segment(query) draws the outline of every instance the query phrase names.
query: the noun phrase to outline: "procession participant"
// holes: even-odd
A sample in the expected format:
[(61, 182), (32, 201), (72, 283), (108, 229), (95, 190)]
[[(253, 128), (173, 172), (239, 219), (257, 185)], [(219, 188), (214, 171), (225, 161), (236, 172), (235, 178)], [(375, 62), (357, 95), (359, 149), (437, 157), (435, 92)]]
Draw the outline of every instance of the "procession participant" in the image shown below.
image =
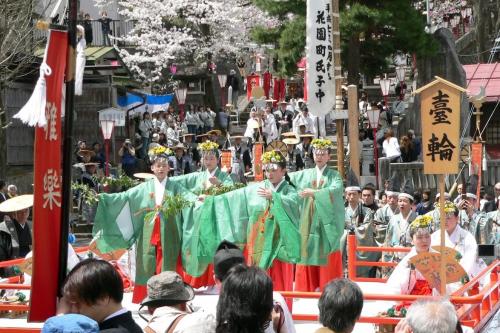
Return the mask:
[(411, 239), (408, 232), (410, 223), (416, 218), (417, 214), (412, 209), (412, 205), (414, 201), (414, 197), (409, 193), (412, 193), (411, 186), (407, 180), (404, 190), (398, 195), (399, 214), (394, 215), (390, 220), (387, 232), (385, 243), (388, 247), (402, 246), (406, 247), (410, 245)]
[[(173, 178), (172, 181), (178, 184), (183, 188), (188, 189), (192, 193), (197, 196), (199, 201), (203, 201), (207, 196), (204, 192), (213, 187), (217, 187), (223, 185), (233, 185), (233, 181), (229, 174), (223, 171), (218, 167), (219, 157), (219, 145), (211, 141), (207, 141), (197, 145), (202, 157), (203, 171), (201, 171)], [(193, 222), (192, 224), (183, 223), (183, 243), (182, 247), (184, 251), (183, 263), (185, 269), (190, 262), (195, 260), (188, 257), (187, 252), (191, 250), (193, 239), (196, 243), (198, 235), (195, 230), (199, 230), (199, 221), (186, 217), (185, 222), (189, 220)], [(209, 265), (202, 275), (198, 277), (194, 277), (179, 270), (182, 274), (185, 281), (195, 288), (209, 285), (213, 285), (213, 267)], [(193, 210), (185, 212), (192, 215)], [(190, 263), (194, 266), (194, 262)]]
[(171, 180), (176, 182), (193, 193), (196, 193), (200, 195), (200, 199), (202, 200), (204, 196), (202, 192), (213, 186), (228, 185), (232, 185), (233, 182), (230, 176), (219, 168), (219, 161), (220, 153), (218, 149), (220, 147), (217, 143), (210, 141), (206, 141), (197, 145), (200, 152), (203, 170), (179, 177), (176, 177)]
[(373, 211), (374, 214), (378, 210), (378, 206), (375, 201), (375, 191), (376, 193), (374, 186), (371, 184), (367, 184), (362, 188), (361, 197), (363, 205), (363, 206), (368, 208)]
[(417, 269), (413, 265), (409, 263), (409, 260), (420, 253), (435, 252), (430, 250), (432, 227), (432, 218), (429, 216), (419, 216), (410, 224), (409, 233), (412, 240), (412, 246), (411, 250), (398, 264), (390, 276), (387, 282), (387, 286), (394, 290), (395, 293), (406, 295), (428, 295), (437, 294), (440, 286), (438, 285), (431, 285)]
[[(301, 133), (299, 131), (299, 126), (304, 124), (306, 128), (306, 132), (312, 133), (316, 134), (316, 127), (314, 126), (314, 122), (312, 117), (310, 116), (307, 105), (303, 104), (300, 108), (301, 112), (297, 114), (293, 120), (293, 131), (297, 133)], [(313, 135), (314, 138), (317, 135)]]
[(293, 289), (293, 263), (298, 262), (300, 255), (300, 236), (298, 228), (299, 219), (298, 200), (298, 195), (294, 185), (290, 183), (286, 173), (286, 159), (279, 151), (270, 151), (262, 154), (262, 163), (267, 179), (257, 185), (256, 195), (261, 199), (255, 198), (249, 202), (248, 207), (250, 214), (247, 239), (248, 263), (252, 265), (256, 265), (264, 269), (268, 269), (276, 290), (290, 291)]
[(205, 133), (205, 134), (196, 135), (196, 140), (197, 138), (198, 143), (202, 143), (208, 141), (209, 141), (209, 135)]
[[(494, 211), (488, 213), (488, 217), (491, 219), (492, 223), (492, 230), (493, 244), (497, 245), (497, 247), (500, 243), (500, 197), (498, 197), (496, 201), (497, 201), (497, 209)], [(497, 186), (496, 184), (495, 187)]]
[(300, 212), (301, 256), (301, 264), (296, 266), (295, 289), (302, 291), (313, 291), (319, 288), (323, 288), (330, 280), (342, 276), (342, 258), (340, 252), (340, 240), (344, 228), (343, 215), (338, 213), (343, 211), (343, 182), (338, 172), (328, 167), (327, 164), (330, 158), (330, 151), (333, 147), (332, 141), (324, 139), (317, 139), (312, 142), (314, 160), (316, 164), (315, 168), (308, 169), (290, 174), (291, 182), (295, 184), (302, 200)]
[(197, 143), (192, 141), (195, 137), (195, 135), (193, 134), (188, 133), (183, 135), (183, 143), (186, 149), (186, 154), (190, 162), (190, 168), (192, 172), (193, 172), (197, 171), (200, 164), (200, 156), (197, 147)]
[[(93, 230), (93, 235), (96, 239), (98, 249), (104, 253), (119, 249), (129, 248), (136, 244), (136, 261), (135, 284), (133, 302), (138, 303), (144, 298), (146, 291), (145, 285), (149, 277), (164, 270), (176, 270), (180, 264), (178, 260), (181, 246), (181, 225), (180, 214), (176, 211), (182, 208), (184, 203), (174, 198), (173, 202), (168, 199), (181, 194), (185, 200), (195, 201), (196, 197), (179, 184), (170, 180), (168, 174), (170, 169), (168, 158), (172, 153), (170, 149), (163, 147), (158, 147), (149, 152), (149, 157), (152, 163), (151, 169), (156, 176), (124, 192), (111, 194), (103, 193), (99, 195), (99, 202)], [(165, 215), (167, 211), (175, 211), (175, 214)]]
[(287, 146), (287, 171), (290, 172), (294, 172), (303, 169), (302, 159), (300, 159), (300, 153), (296, 146), (299, 142), (299, 141), (295, 136), (293, 137), (287, 137), (283, 139), (283, 144), (284, 142)]
[(314, 135), (310, 133), (306, 133), (300, 135), (301, 142), (297, 145), (297, 148), (299, 152), (300, 163), (297, 163), (304, 166), (302, 167), (306, 169), (313, 168), (315, 164), (315, 162), (313, 158), (313, 147), (311, 144), (312, 139), (313, 141)]
[(250, 157), (250, 154), (244, 154), (249, 149), (242, 146), (242, 140), (244, 137), (240, 135), (234, 135), (230, 137), (230, 140), (234, 140), (234, 144), (229, 147), (230, 152), (231, 150), (232, 163), (231, 174), (235, 182), (244, 183), (245, 185), (246, 181), (244, 174), (245, 172), (244, 160), (245, 156)]
[(185, 152), (185, 148), (182, 143), (178, 143), (177, 145), (173, 147), (174, 152), (174, 156), (170, 157), (169, 160), (173, 162), (173, 167), (171, 172), (173, 176), (178, 176), (191, 173), (192, 172), (191, 167), (190, 159), (186, 156)]
[(398, 200), (399, 192), (399, 181), (396, 175), (391, 179), (387, 192), (385, 192), (387, 200), (387, 204), (377, 210), (375, 214), (374, 219), (376, 226), (377, 234), (376, 238), (377, 242), (380, 246), (384, 243), (386, 236), (387, 229), (391, 218), (395, 215), (399, 213)]
[[(348, 180), (349, 183), (345, 190), (345, 195), (347, 200), (347, 204), (345, 208), (345, 227), (341, 241), (341, 248), (343, 259), (343, 264), (347, 264), (347, 236), (351, 230), (355, 233), (358, 245), (363, 246), (376, 246), (375, 237), (375, 227), (373, 223), (373, 218), (374, 212), (363, 205), (360, 199), (361, 189), (358, 185), (357, 178), (350, 169)], [(378, 261), (380, 258), (380, 252), (364, 252), (356, 251), (356, 257), (358, 261)], [(371, 267), (361, 266), (357, 268), (357, 276), (362, 277), (375, 277), (376, 271), (376, 267)]]
[[(425, 214), (426, 215), (431, 216), (433, 221), (433, 230), (439, 230), (440, 228), (440, 220), (439, 203), (440, 193), (437, 193), (435, 197), (435, 202), (433, 205), (433, 209)], [(445, 192), (444, 197), (445, 197), (445, 201), (450, 201), (451, 197), (450, 197), (449, 193)]]
[(263, 131), (265, 135), (266, 139), (266, 143), (269, 144), (273, 141), (278, 139), (279, 138), (278, 131), (276, 123), (276, 119), (272, 113), (272, 109), (270, 107), (266, 107), (264, 117), (264, 122)]
[(460, 210), (459, 221), (461, 227), (469, 231), (474, 236), (477, 243), (480, 244), (493, 244), (494, 242), (492, 231), (492, 222), (486, 213), (482, 212), (477, 209), (477, 196), (476, 196), (478, 184), (478, 176), (474, 173), (467, 182), (466, 193), (466, 197), (461, 199), (457, 205)]
[(33, 195), (22, 195), (14, 197), (5, 201), (0, 204), (0, 212), (9, 214), (9, 218), (0, 222), (0, 253), (4, 260), (19, 258), (23, 258), (31, 251), (32, 243), (31, 226), (32, 222), (28, 220), (30, 213), (30, 209), (33, 205)]
[(220, 130), (216, 129), (215, 130), (211, 130), (205, 134), (209, 135), (208, 136), (208, 140), (212, 142), (214, 142), (220, 145), (221, 145), (222, 141), (221, 143), (220, 141), (224, 140), (220, 138), (222, 133), (221, 132)]
[[(477, 243), (475, 237), (468, 231), (459, 225), (459, 210), (457, 206), (451, 202), (447, 201), (445, 204), (445, 212), (446, 216), (445, 225), (446, 230), (445, 237), (445, 246), (450, 247), (458, 251), (461, 255), (460, 264), (469, 276), (471, 278), (477, 275), (485, 265), (482, 260), (478, 260)], [(440, 230), (436, 230), (431, 236), (431, 246), (441, 246), (441, 237)]]

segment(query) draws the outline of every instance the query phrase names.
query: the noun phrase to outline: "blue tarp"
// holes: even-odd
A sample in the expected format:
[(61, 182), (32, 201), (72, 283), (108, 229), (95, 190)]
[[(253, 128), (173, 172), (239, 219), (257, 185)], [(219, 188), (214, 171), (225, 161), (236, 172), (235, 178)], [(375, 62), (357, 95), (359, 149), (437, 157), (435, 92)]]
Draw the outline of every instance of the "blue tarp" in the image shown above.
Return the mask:
[[(174, 94), (170, 94), (166, 95), (146, 95), (146, 104), (134, 110), (138, 112), (143, 112), (147, 111), (151, 113), (161, 111), (165, 111), (174, 98)], [(129, 93), (124, 96), (118, 96), (117, 100), (117, 104), (121, 107), (125, 109), (129, 109), (142, 103), (143, 99), (139, 96)]]

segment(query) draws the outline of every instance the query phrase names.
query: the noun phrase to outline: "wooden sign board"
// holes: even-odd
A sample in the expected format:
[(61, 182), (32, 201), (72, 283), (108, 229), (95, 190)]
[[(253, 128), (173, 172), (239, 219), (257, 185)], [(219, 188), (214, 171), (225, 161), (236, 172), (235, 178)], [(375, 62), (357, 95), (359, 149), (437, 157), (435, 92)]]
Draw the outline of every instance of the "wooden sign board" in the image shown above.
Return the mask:
[(414, 93), (421, 93), (422, 148), (423, 150), (424, 174), (454, 174), (458, 173), (460, 146), (460, 110), (461, 93), (466, 90), (437, 76), (436, 80), (421, 88)]
[(262, 156), (264, 147), (263, 143), (255, 143), (253, 148), (253, 152), (254, 160), (253, 158), (254, 172), (254, 180), (256, 181), (260, 181), (264, 180), (263, 168), (262, 163)]

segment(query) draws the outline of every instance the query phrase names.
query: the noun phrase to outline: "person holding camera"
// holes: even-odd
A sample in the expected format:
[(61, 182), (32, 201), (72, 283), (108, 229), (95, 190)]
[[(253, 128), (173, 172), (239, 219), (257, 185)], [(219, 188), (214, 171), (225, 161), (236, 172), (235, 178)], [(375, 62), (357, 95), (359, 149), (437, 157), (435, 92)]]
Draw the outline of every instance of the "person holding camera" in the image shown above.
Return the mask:
[(141, 137), (142, 141), (141, 158), (146, 158), (147, 156), (148, 149), (149, 145), (151, 142), (151, 138), (153, 131), (153, 123), (150, 115), (147, 111), (143, 114), (143, 118), (139, 126), (139, 133)]
[(130, 139), (126, 139), (122, 146), (119, 150), (118, 154), (121, 158), (122, 169), (125, 174), (130, 177), (133, 177), (133, 175), (135, 171), (136, 160), (135, 155), (135, 149), (132, 145)]

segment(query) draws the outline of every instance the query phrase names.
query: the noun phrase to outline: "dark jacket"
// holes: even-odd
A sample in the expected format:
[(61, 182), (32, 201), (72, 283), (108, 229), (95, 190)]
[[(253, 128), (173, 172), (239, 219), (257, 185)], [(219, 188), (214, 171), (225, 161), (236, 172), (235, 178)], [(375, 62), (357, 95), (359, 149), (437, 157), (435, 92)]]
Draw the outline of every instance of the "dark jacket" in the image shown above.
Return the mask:
[(111, 318), (104, 321), (99, 324), (99, 329), (102, 331), (108, 329), (116, 328), (120, 328), (124, 329), (128, 332), (133, 333), (142, 333), (142, 330), (133, 319), (130, 311)]

